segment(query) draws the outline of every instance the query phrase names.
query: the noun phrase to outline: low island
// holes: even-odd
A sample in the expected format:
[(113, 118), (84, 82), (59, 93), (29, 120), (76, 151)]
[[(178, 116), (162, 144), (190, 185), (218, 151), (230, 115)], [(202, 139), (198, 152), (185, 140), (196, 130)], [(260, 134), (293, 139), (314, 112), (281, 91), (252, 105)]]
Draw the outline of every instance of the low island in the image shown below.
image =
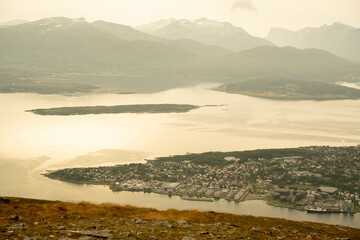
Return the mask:
[(108, 114), (131, 113), (182, 113), (187, 112), (200, 107), (195, 105), (185, 104), (137, 104), (133, 105), (126, 105), (104, 106), (89, 106), (67, 107), (52, 108), (42, 109), (37, 109), (27, 110), (27, 112), (31, 112), (35, 114), (42, 115), (49, 115), (62, 116), (77, 115), (100, 114)]
[(360, 99), (360, 90), (343, 86), (327, 83), (312, 81), (297, 80), (277, 79), (254, 79), (221, 85), (212, 89), (214, 90), (228, 93), (248, 95), (249, 96), (264, 98), (278, 100), (330, 100), (353, 99)]

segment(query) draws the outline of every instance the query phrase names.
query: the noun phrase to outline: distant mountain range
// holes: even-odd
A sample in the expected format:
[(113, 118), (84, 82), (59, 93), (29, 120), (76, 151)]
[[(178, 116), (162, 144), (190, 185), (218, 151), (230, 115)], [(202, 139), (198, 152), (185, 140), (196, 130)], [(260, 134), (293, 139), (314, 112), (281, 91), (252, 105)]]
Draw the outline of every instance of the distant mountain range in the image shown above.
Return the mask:
[[(83, 19), (71, 19), (60, 17), (49, 18), (0, 29), (0, 81), (4, 80), (29, 79), (39, 81), (80, 83), (102, 85), (121, 88), (121, 91), (156, 91), (185, 85), (190, 85), (200, 82), (230, 82), (243, 79), (280, 77), (284, 78), (329, 81), (337, 81), (347, 79), (357, 79), (360, 75), (360, 66), (322, 50), (314, 49), (302, 50), (288, 47), (282, 48), (267, 44), (242, 51), (232, 51), (223, 47), (205, 44), (199, 41), (184, 38), (176, 39), (168, 39), (139, 31), (129, 26), (101, 21), (90, 23)], [(195, 26), (204, 21), (205, 29), (198, 32), (211, 32), (210, 29), (214, 29), (214, 36), (224, 27), (223, 34), (246, 34), (245, 31), (226, 23), (220, 23), (203, 19), (196, 22)]]
[(267, 78), (278, 77), (288, 79), (316, 80), (323, 81), (333, 81), (335, 78), (339, 80), (351, 76), (359, 76), (359, 65), (351, 64), (346, 60), (323, 50), (317, 49), (298, 49), (294, 47), (279, 47), (263, 46), (230, 54), (221, 59), (217, 59), (211, 64), (211, 68), (215, 73), (226, 73), (234, 78)]
[(267, 37), (268, 40), (280, 46), (293, 46), (299, 48), (316, 48), (325, 50), (342, 57), (355, 60), (360, 62), (360, 28), (355, 28), (351, 26), (337, 22), (331, 25), (324, 25), (318, 28), (306, 28), (296, 31), (291, 31), (286, 29), (276, 28), (271, 29)]
[(138, 31), (129, 26), (114, 23), (102, 21), (97, 21), (92, 23), (92, 25), (105, 31), (124, 40), (132, 41), (135, 40), (143, 40), (159, 42), (164, 42), (165, 40), (161, 38), (148, 34), (144, 32)]
[[(152, 68), (167, 63), (167, 66), (177, 66), (185, 60), (191, 60), (193, 55), (167, 44), (163, 44), (156, 41), (144, 41), (141, 39), (152, 39), (147, 34), (139, 32), (131, 28), (120, 25), (111, 26), (110, 24), (96, 22), (92, 24), (83, 19), (50, 18), (1, 29), (0, 40), (0, 48), (2, 53), (0, 59), (2, 65), (17, 64), (25, 64), (40, 68), (42, 72), (48, 70), (51, 72), (78, 71), (94, 72), (101, 71), (112, 71), (117, 72)], [(128, 41), (129, 39), (137, 41)]]
[(138, 30), (160, 37), (167, 39), (189, 39), (198, 41), (204, 44), (215, 45), (234, 51), (238, 51), (252, 48), (254, 47), (266, 45), (273, 46), (273, 44), (265, 39), (252, 36), (243, 29), (239, 27), (234, 26), (230, 23), (226, 22), (220, 22), (203, 18), (192, 21), (183, 19), (179, 20), (173, 19), (166, 19), (137, 27)]

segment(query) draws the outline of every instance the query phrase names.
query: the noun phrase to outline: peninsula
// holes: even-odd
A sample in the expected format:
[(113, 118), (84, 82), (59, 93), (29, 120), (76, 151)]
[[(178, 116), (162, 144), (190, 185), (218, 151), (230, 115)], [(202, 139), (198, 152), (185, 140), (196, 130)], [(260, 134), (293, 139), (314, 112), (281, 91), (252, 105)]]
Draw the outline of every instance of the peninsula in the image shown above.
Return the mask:
[(137, 104), (135, 105), (126, 105), (104, 106), (85, 106), (69, 107), (65, 107), (42, 109), (37, 109), (27, 110), (27, 112), (31, 112), (35, 114), (42, 115), (49, 115), (62, 116), (77, 115), (100, 114), (109, 114), (132, 113), (182, 113), (187, 112), (200, 107), (200, 106), (191, 105), (187, 104)]
[(255, 196), (264, 200), (271, 205), (294, 208), (302, 210), (325, 212), (344, 212), (351, 213), (360, 209), (360, 165), (357, 160), (360, 155), (360, 147), (343, 147), (314, 146), (310, 147), (283, 149), (271, 149), (235, 152), (212, 152), (161, 157), (154, 160), (148, 160), (146, 164), (134, 164), (89, 168), (73, 168), (51, 171), (43, 174), (47, 177), (77, 184), (91, 184), (108, 185), (112, 191), (138, 191), (180, 196), (183, 200), (204, 201), (213, 201), (219, 199), (225, 199), (229, 201), (242, 201)]
[(328, 83), (312, 81), (279, 79), (253, 79), (244, 81), (221, 85), (213, 89), (213, 90), (236, 94), (241, 94), (256, 97), (280, 100), (330, 100), (353, 99), (360, 99), (360, 90)]

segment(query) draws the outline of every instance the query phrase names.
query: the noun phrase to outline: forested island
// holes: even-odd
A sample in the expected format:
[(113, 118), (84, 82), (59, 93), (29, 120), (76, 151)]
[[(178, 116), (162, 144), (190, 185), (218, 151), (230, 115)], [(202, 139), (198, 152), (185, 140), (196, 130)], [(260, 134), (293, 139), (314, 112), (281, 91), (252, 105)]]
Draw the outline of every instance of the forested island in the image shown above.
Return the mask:
[(187, 112), (200, 107), (201, 106), (197, 106), (188, 104), (136, 104), (132, 105), (126, 105), (104, 106), (87, 106), (69, 107), (65, 107), (42, 109), (37, 109), (27, 110), (27, 112), (31, 112), (35, 114), (42, 115), (66, 116), (73, 115), (101, 114), (109, 114), (132, 113), (182, 113)]
[(312, 81), (279, 79), (253, 79), (244, 81), (226, 84), (217, 87), (212, 90), (220, 91), (228, 93), (248, 95), (250, 96), (264, 98), (279, 100), (330, 100), (353, 99), (360, 99), (360, 90), (328, 83)]
[(244, 201), (249, 196), (265, 199), (267, 203), (271, 205), (295, 208), (301, 210), (329, 212), (353, 212), (360, 209), (360, 164), (358, 160), (360, 156), (360, 147), (344, 147), (313, 146), (307, 147), (284, 149), (272, 149), (230, 152), (212, 152), (161, 157), (154, 160), (148, 160), (146, 164), (136, 164), (120, 165), (109, 167), (81, 168), (73, 168), (50, 171), (44, 175), (50, 178), (80, 184), (94, 184), (109, 185), (113, 191), (135, 191), (152, 192), (162, 194), (177, 195), (185, 200), (206, 201), (213, 201), (217, 199), (225, 199), (231, 201)]

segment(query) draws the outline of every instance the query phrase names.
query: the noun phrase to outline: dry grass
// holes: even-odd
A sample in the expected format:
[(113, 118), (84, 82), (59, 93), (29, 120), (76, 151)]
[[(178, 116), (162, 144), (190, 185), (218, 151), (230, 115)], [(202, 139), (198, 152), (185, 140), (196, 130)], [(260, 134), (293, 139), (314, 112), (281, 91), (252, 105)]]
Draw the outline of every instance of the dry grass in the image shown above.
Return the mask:
[[(104, 227), (112, 229), (119, 228), (124, 228), (124, 224), (117, 222), (120, 226), (110, 226), (116, 219), (125, 218), (130, 220), (133, 219), (141, 219), (145, 221), (159, 221), (166, 220), (170, 221), (181, 220), (185, 220), (190, 224), (194, 224), (194, 230), (198, 223), (208, 225), (219, 223), (227, 224), (230, 228), (240, 232), (246, 236), (251, 236), (251, 239), (272, 239), (280, 234), (287, 237), (286, 239), (302, 239), (311, 235), (312, 239), (334, 239), (337, 237), (346, 237), (350, 239), (360, 239), (360, 229), (356, 229), (347, 227), (305, 222), (298, 222), (281, 219), (247, 216), (210, 212), (188, 211), (169, 210), (165, 211), (159, 211), (155, 209), (145, 208), (140, 208), (129, 206), (121, 206), (107, 203), (98, 205), (85, 202), (73, 203), (69, 202), (47, 201), (30, 199), (12, 198), (0, 198), (0, 239), (3, 239), (1, 234), (12, 222), (6, 219), (11, 215), (17, 215), (22, 217), (24, 222), (29, 225), (29, 230), (42, 232), (40, 231), (50, 224), (61, 224), (65, 225), (69, 222), (75, 223), (79, 226), (86, 224), (78, 218), (104, 223)], [(168, 234), (176, 234), (168, 236), (181, 236), (179, 228), (173, 228)], [(274, 228), (280, 229), (274, 236)], [(294, 235), (291, 231), (297, 231), (300, 232)], [(252, 229), (259, 229), (259, 231), (254, 233)], [(136, 229), (130, 225), (128, 229)], [(152, 226), (150, 231), (154, 232), (154, 227)], [(34, 225), (35, 220), (40, 223)], [(162, 235), (157, 235), (160, 240)], [(231, 238), (232, 235), (225, 232)], [(155, 235), (160, 232), (155, 231)], [(40, 219), (46, 219), (44, 222)], [(3, 200), (8, 199), (9, 202)]]

